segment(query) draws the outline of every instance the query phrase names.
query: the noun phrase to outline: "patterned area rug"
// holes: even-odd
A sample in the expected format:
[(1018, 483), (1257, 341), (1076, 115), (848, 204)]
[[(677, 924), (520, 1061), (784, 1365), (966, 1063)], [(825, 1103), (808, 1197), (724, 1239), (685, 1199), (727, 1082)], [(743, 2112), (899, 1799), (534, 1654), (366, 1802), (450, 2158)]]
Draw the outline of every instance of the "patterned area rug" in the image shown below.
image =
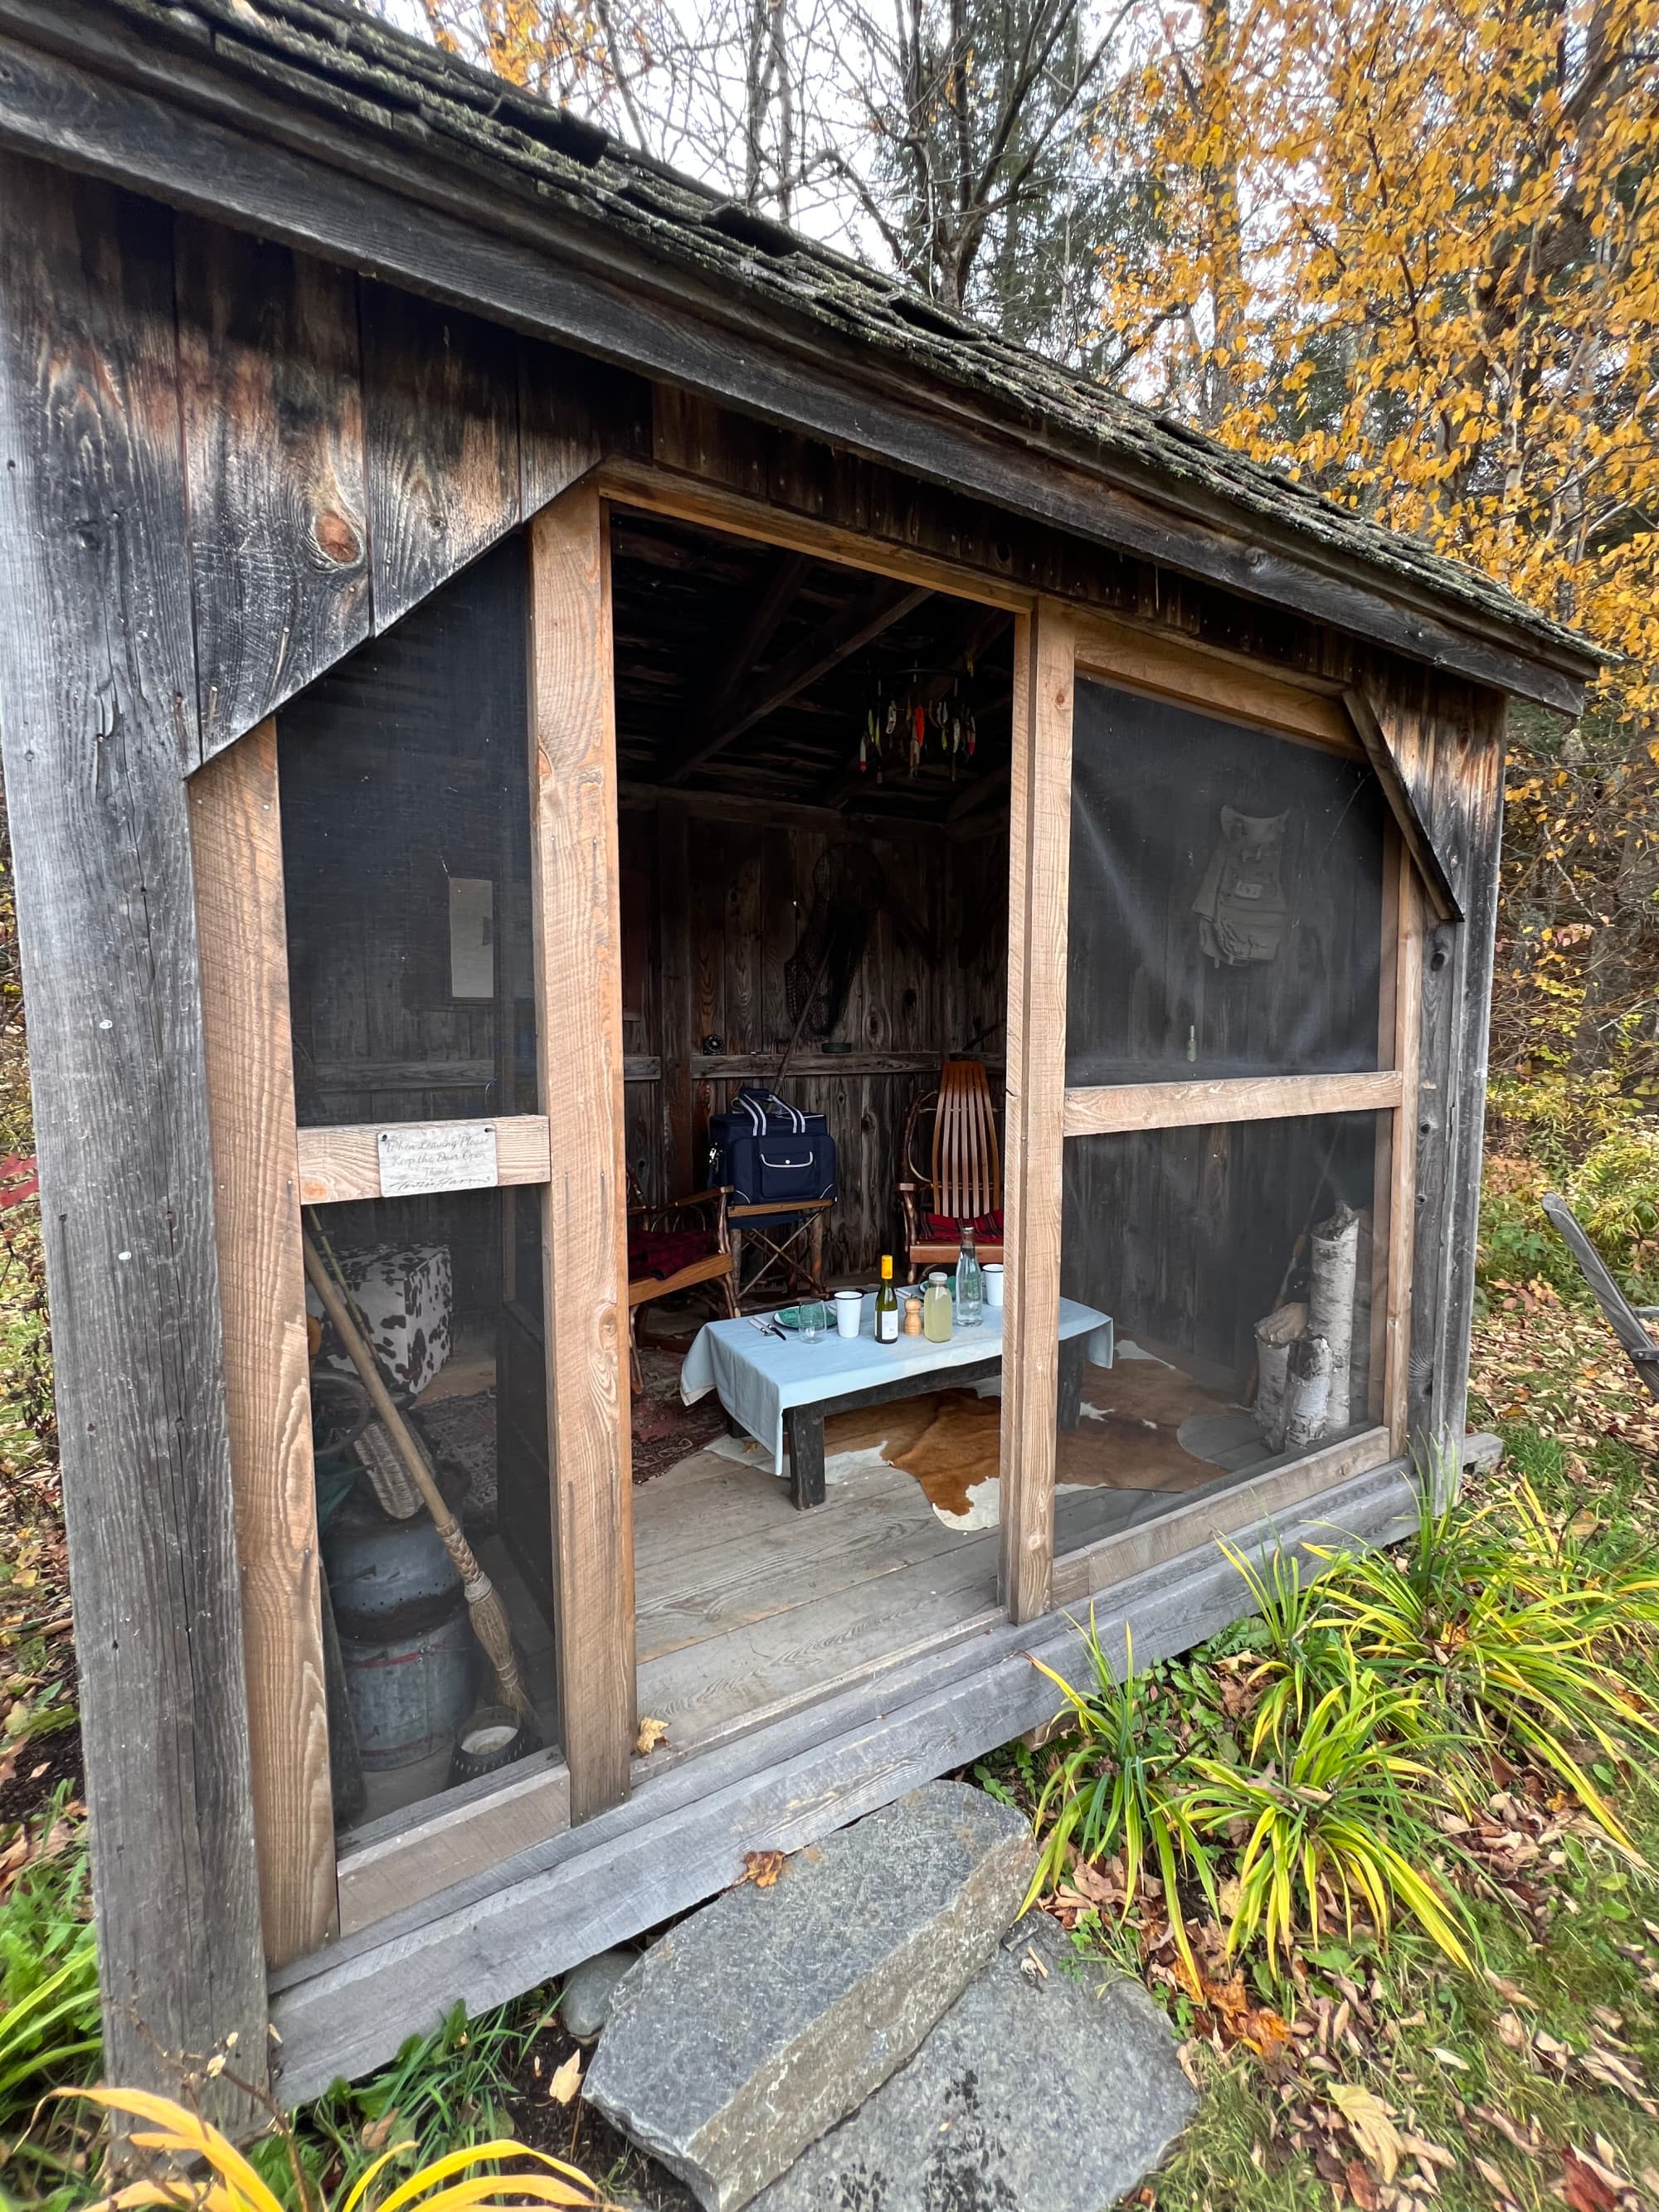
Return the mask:
[(644, 1389), (632, 1402), (632, 1466), (634, 1484), (644, 1483), (708, 1446), (726, 1433), (726, 1417), (717, 1397), (712, 1393), (690, 1407), (682, 1403), (679, 1394), (680, 1370), (691, 1339), (641, 1346), (640, 1355)]

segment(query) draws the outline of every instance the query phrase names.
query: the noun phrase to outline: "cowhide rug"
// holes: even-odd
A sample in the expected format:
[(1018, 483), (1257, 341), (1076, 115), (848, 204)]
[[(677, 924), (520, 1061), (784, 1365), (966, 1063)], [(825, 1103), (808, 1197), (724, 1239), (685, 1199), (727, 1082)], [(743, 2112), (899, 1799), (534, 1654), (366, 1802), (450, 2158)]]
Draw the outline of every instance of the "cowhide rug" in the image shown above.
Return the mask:
[[(1182, 1493), (1218, 1479), (1218, 1466), (1182, 1447), (1180, 1429), (1191, 1417), (1234, 1412), (1224, 1398), (1158, 1360), (1129, 1356), (1109, 1370), (1089, 1366), (1085, 1372), (1082, 1416), (1077, 1429), (1060, 1436), (1056, 1474), (1061, 1488), (1093, 1486)], [(1000, 1487), (1000, 1399), (954, 1389), (830, 1417), (825, 1425), (826, 1462), (877, 1452), (885, 1462), (912, 1475), (942, 1521), (964, 1530), (996, 1524)]]

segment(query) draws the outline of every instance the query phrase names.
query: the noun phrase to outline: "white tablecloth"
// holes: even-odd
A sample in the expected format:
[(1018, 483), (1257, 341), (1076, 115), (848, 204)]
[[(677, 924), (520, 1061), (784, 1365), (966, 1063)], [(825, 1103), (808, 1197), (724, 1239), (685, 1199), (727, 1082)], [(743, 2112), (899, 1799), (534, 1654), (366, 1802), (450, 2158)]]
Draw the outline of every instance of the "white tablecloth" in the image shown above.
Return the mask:
[[(843, 1340), (830, 1318), (827, 1334), (816, 1343), (805, 1345), (793, 1332), (782, 1340), (756, 1328), (749, 1319), (715, 1322), (701, 1328), (683, 1365), (680, 1392), (688, 1405), (715, 1389), (725, 1409), (756, 1439), (773, 1450), (775, 1474), (783, 1473), (783, 1416), (786, 1410), (872, 1388), (902, 1377), (913, 1377), (918, 1394), (949, 1379), (951, 1371), (1000, 1354), (1003, 1310), (988, 1310), (979, 1328), (957, 1329), (944, 1345), (901, 1334), (896, 1344), (878, 1345), (874, 1340), (874, 1292), (865, 1293), (859, 1337)], [(1112, 1365), (1113, 1321), (1103, 1312), (1061, 1298), (1059, 1334), (1061, 1340), (1086, 1335), (1085, 1358), (1097, 1366)]]

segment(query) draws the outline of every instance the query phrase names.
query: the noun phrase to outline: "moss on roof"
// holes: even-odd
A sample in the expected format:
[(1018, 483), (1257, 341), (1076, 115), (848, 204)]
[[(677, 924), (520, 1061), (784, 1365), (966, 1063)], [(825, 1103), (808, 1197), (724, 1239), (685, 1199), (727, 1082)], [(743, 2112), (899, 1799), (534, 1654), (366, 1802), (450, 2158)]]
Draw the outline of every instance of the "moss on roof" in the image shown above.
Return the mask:
[(1242, 525), (1268, 524), (1373, 574), (1381, 586), (1406, 585), (1533, 641), (1552, 659), (1565, 655), (1587, 671), (1607, 655), (1480, 573), (1370, 521), (1308, 487), (955, 314), (902, 283), (738, 205), (616, 141), (600, 128), (336, 0), (100, 0), (154, 36), (208, 46), (226, 67), (256, 76), (268, 90), (318, 103), (349, 120), (440, 141), (449, 157), (498, 180), (508, 171), (531, 181), (543, 206), (565, 211), (575, 225), (623, 235), (652, 258), (769, 312), (972, 395), (1008, 426), (1036, 432), (1089, 461), (1122, 464), (1231, 508)]

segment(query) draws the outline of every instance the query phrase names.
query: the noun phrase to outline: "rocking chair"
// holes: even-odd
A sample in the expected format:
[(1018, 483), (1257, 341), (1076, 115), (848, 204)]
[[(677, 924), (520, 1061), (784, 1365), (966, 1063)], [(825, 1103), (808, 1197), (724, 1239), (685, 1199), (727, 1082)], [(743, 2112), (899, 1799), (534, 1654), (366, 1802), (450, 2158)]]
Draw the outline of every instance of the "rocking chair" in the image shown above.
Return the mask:
[[(974, 1228), (981, 1261), (1002, 1261), (1004, 1223), (1000, 1150), (986, 1067), (980, 1060), (962, 1059), (945, 1061), (939, 1090), (917, 1097), (907, 1116), (901, 1157), (905, 1176), (897, 1186), (910, 1282), (915, 1283), (924, 1267), (955, 1263), (963, 1226)], [(926, 1144), (928, 1164), (924, 1170), (918, 1158)]]
[(701, 1289), (728, 1318), (738, 1318), (727, 1208), (731, 1187), (719, 1187), (656, 1205), (647, 1204), (630, 1170), (629, 1176), (628, 1241), (628, 1325), (630, 1382), (635, 1393), (644, 1388), (636, 1340), (636, 1312), (642, 1306), (685, 1289)]

